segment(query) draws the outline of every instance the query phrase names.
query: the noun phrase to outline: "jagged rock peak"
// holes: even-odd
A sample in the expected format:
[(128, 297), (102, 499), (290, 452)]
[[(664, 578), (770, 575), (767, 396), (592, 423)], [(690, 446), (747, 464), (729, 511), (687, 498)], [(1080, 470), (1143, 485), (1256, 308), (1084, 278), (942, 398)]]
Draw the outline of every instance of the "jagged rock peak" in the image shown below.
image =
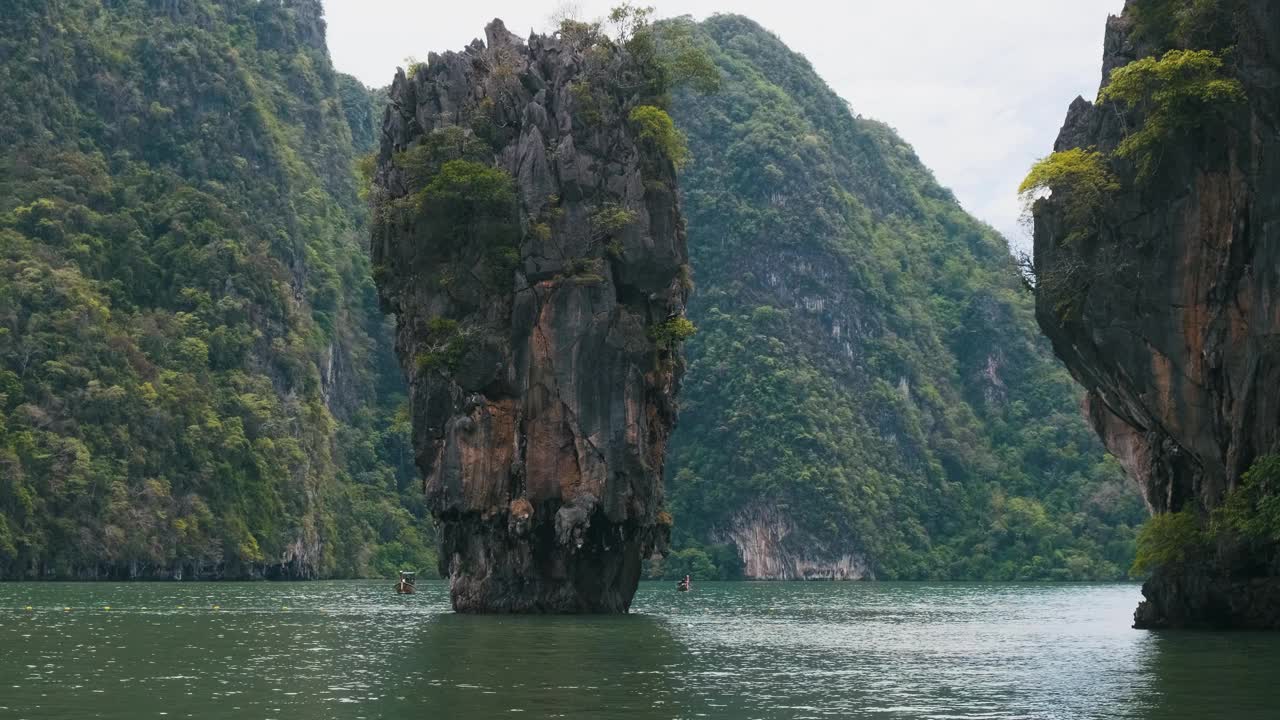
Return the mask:
[(663, 510), (662, 470), (683, 364), (677, 341), (688, 325), (682, 318), (689, 285), (684, 227), (677, 200), (675, 167), (662, 148), (636, 131), (630, 113), (648, 102), (627, 83), (644, 69), (607, 41), (536, 36), (524, 42), (495, 19), (479, 39), (460, 52), (432, 53), (427, 64), (397, 73), (391, 89), (372, 195), (376, 213), (371, 248), (380, 298), (397, 319), (397, 350), (410, 387), (416, 458), (441, 537), (440, 572), (450, 578), (455, 609), (474, 612), (619, 612), (628, 609), (645, 558), (665, 547), (671, 519)]
[(519, 37), (508, 31), (503, 21), (496, 18), (485, 27), (485, 33), (489, 49), (505, 46), (510, 46), (521, 45), (522, 41)]

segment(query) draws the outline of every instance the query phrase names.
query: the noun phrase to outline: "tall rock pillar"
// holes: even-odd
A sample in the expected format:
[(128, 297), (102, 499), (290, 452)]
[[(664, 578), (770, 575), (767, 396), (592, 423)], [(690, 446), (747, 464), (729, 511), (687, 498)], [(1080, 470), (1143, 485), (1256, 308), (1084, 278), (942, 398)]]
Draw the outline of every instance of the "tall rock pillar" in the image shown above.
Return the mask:
[(374, 178), (372, 254), (380, 299), (397, 320), (397, 350), (409, 384), (416, 458), (440, 535), (440, 572), (450, 579), (453, 607), (463, 612), (626, 612), (647, 557), (665, 548), (671, 519), (663, 510), (663, 463), (684, 364), (677, 341), (690, 330), (683, 313), (689, 286), (686, 243), (672, 159), (642, 122), (650, 108), (641, 90), (645, 68), (621, 47), (599, 36), (516, 38), (497, 20), (463, 52), (440, 54), (394, 79)]

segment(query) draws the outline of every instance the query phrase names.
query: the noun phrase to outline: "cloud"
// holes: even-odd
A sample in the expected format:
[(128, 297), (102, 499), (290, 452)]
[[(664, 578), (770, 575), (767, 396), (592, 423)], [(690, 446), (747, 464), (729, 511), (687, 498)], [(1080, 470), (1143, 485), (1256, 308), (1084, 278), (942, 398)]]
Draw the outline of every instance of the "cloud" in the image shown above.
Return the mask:
[[(1026, 244), (1017, 222), (1019, 207), (1014, 190), (1033, 161), (1050, 151), (1068, 105), (1077, 94), (1092, 98), (1099, 84), (1103, 34), (1107, 14), (1120, 12), (1124, 0), (847, 0), (774, 0), (652, 0), (661, 16), (686, 15), (702, 18), (719, 11), (747, 15), (779, 35), (790, 47), (808, 57), (820, 75), (859, 113), (893, 125), (946, 187), (950, 187), (969, 211), (1005, 233), (1015, 245)], [(417, 0), (324, 0), (329, 21), (329, 41), (336, 67), (373, 86), (386, 85), (407, 56), (425, 57), (428, 52), (463, 48), (494, 17), (502, 17), (512, 31), (545, 30), (562, 0), (495, 0), (479, 3), (430, 3)], [(587, 17), (603, 16), (614, 0), (581, 0), (575, 3)]]

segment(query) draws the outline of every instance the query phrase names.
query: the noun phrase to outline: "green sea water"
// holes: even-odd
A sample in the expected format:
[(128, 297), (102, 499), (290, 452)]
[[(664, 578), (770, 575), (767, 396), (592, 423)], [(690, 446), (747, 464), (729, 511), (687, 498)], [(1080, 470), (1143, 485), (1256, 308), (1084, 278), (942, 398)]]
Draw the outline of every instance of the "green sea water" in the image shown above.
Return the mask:
[(689, 594), (676, 594), (671, 583), (643, 584), (629, 617), (472, 617), (449, 613), (446, 586), (430, 582), (415, 596), (396, 596), (389, 581), (316, 583), (0, 584), (0, 718), (444, 718), (722, 719), (778, 718), (1033, 718), (1270, 719), (1280, 717), (1280, 634), (1149, 633), (1128, 628), (1140, 593), (1136, 585), (841, 583), (701, 583)]

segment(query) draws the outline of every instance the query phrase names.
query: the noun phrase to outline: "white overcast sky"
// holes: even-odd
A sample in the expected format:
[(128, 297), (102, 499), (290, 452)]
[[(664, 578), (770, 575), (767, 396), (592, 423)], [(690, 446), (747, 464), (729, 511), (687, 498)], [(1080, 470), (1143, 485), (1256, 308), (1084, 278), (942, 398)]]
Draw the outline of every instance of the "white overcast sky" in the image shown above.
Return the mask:
[[(743, 14), (757, 21), (810, 60), (821, 77), (860, 114), (890, 123), (911, 144), (943, 185), (950, 187), (969, 211), (997, 228), (1019, 247), (1028, 243), (1018, 225), (1017, 186), (1033, 161), (1049, 153), (1070, 101), (1080, 94), (1092, 100), (1099, 86), (1103, 36), (1107, 15), (1120, 12), (1122, 0), (722, 0), (647, 0), (661, 16), (691, 15), (698, 20), (718, 12)], [(458, 50), (483, 33), (484, 24), (499, 16), (513, 32), (544, 31), (563, 0), (479, 0), (440, 2), (417, 0), (325, 0), (329, 43), (335, 66), (372, 86), (387, 85), (406, 56), (425, 58), (429, 51)], [(602, 17), (617, 0), (580, 0), (574, 3), (586, 18)]]

